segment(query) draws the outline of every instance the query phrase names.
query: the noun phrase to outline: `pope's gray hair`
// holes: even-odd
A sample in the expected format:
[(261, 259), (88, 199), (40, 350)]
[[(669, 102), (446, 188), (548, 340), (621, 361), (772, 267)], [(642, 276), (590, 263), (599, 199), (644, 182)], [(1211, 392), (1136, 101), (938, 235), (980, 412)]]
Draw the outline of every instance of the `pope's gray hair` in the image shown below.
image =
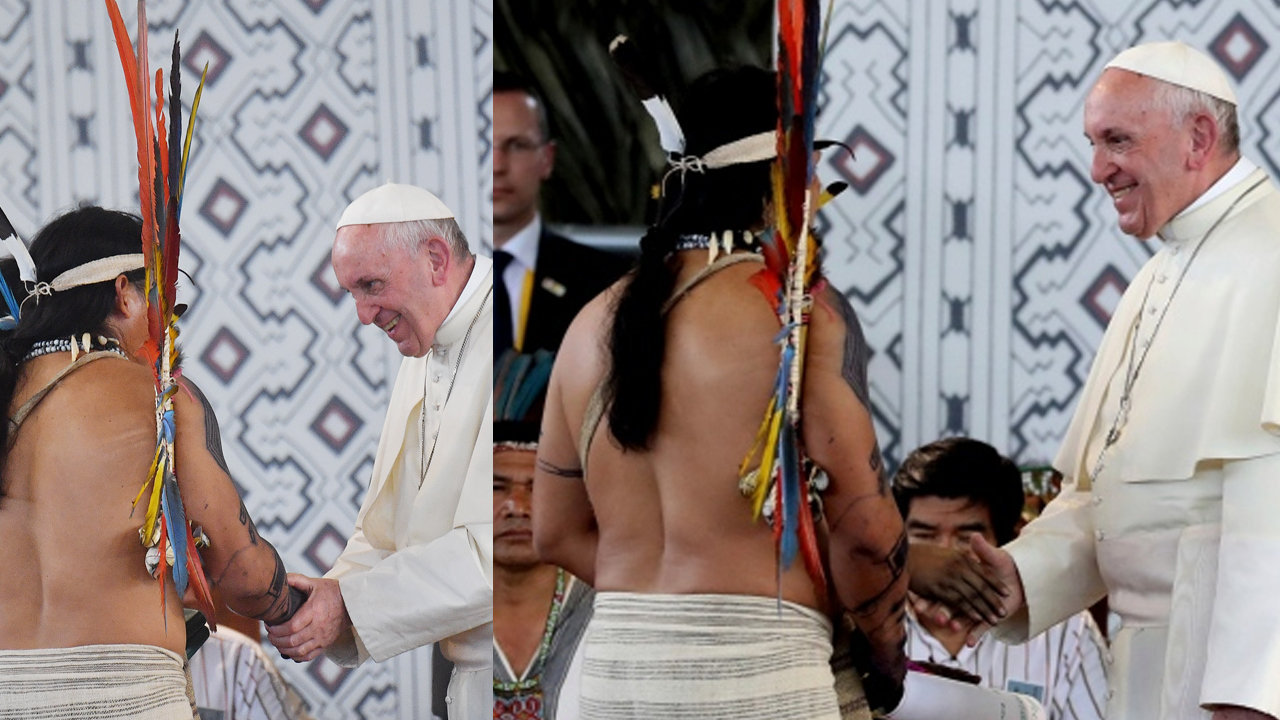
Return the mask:
[(1168, 112), (1171, 120), (1175, 125), (1181, 124), (1194, 114), (1205, 113), (1213, 117), (1218, 128), (1220, 149), (1224, 153), (1233, 153), (1239, 150), (1240, 134), (1236, 106), (1230, 103), (1203, 92), (1161, 81), (1156, 83), (1156, 88), (1153, 99), (1155, 107)]
[(418, 220), (385, 224), (381, 235), (387, 243), (416, 255), (429, 238), (436, 237), (445, 240), (449, 245), (454, 257), (459, 259), (469, 257), (471, 253), (467, 239), (453, 218), (430, 220)]

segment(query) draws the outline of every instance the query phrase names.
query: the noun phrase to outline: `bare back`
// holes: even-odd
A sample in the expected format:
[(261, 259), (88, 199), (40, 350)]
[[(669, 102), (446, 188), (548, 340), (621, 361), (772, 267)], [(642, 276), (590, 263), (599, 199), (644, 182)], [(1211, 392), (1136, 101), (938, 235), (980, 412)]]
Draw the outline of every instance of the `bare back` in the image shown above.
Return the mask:
[[(163, 609), (160, 582), (145, 571), (145, 551), (138, 536), (150, 492), (144, 493), (136, 511), (130, 508), (148, 473), (155, 450), (156, 434), (154, 381), (149, 367), (121, 358), (103, 358), (68, 374), (34, 409), (16, 433), (3, 470), (3, 495), (0, 499), (0, 547), (20, 550), (0, 554), (0, 650), (120, 643), (156, 645), (181, 653), (186, 643), (181, 599), (166, 572)], [(210, 585), (234, 612), (271, 622), (282, 622), (294, 612), (300, 599), (287, 589), (285, 568), (273, 546), (258, 533), (231, 480), (222, 454), (217, 420), (205, 396), (185, 378), (174, 398), (176, 424), (175, 467), (188, 521), (203, 528), (212, 544), (199, 553)], [(68, 364), (68, 352), (37, 357), (23, 365), (9, 415)]]
[[(584, 483), (600, 529), (595, 581), (597, 589), (660, 593), (723, 593), (774, 596), (779, 590), (772, 530), (765, 521), (752, 521), (749, 501), (739, 492), (739, 465), (749, 451), (771, 396), (780, 353), (773, 341), (780, 324), (762, 293), (747, 281), (764, 266), (759, 262), (745, 262), (722, 269), (693, 287), (668, 313), (659, 421), (648, 452), (624, 452), (611, 436), (606, 416), (593, 435)], [(611, 325), (615, 288), (584, 309), (562, 345), (560, 361), (576, 371), (558, 373), (551, 390), (562, 398), (566, 422), (576, 446), (589, 396), (604, 379), (608, 362), (606, 341)], [(815, 608), (824, 605), (798, 561), (782, 575), (783, 598)], [(676, 282), (677, 288), (706, 264), (704, 252), (686, 252)]]
[[(778, 363), (778, 319), (749, 278), (761, 265), (745, 263), (722, 270), (693, 289), (667, 315), (661, 406), (650, 449), (624, 453), (603, 421), (593, 431), (584, 466), (579, 456), (584, 415), (609, 366), (607, 344), (616, 298), (628, 277), (589, 304), (575, 320), (562, 344), (549, 386), (535, 473), (533, 522), (535, 543), (545, 562), (558, 564), (603, 590), (649, 593), (715, 593), (775, 596), (829, 611), (826, 593), (815, 589), (799, 561), (779, 576), (771, 530), (765, 523), (751, 521), (748, 503), (738, 490), (740, 462), (751, 446), (771, 393)], [(872, 667), (900, 681), (905, 668), (903, 616), (907, 585), (905, 532), (882, 468), (869, 406), (865, 339), (847, 300), (827, 286), (818, 292), (810, 316), (802, 395), (802, 438), (807, 455), (829, 475), (819, 533), (827, 538), (827, 564), (839, 604), (868, 639)], [(706, 256), (685, 252), (675, 286), (698, 271)]]
[[(159, 582), (147, 574), (138, 529), (142, 522), (142, 508), (131, 515), (131, 504), (147, 474), (155, 447), (154, 386), (147, 368), (121, 358), (105, 358), (79, 368), (66, 377), (36, 406), (17, 432), (3, 471), (3, 496), (0, 500), (0, 546), (9, 549), (0, 559), (0, 648), (17, 649), (112, 643), (147, 643), (182, 653), (186, 640), (180, 601), (170, 584), (162, 613)], [(23, 365), (9, 415), (69, 362), (66, 353), (39, 357)]]

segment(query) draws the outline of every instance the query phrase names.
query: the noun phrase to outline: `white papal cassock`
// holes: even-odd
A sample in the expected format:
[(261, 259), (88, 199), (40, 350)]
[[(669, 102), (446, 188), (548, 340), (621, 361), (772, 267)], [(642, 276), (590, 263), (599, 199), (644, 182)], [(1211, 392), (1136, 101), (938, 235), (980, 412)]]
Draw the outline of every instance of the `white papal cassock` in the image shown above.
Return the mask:
[[(374, 464), (370, 487), (357, 518), (354, 534), (327, 577), (337, 578), (355, 630), (328, 650), (331, 659), (348, 667), (371, 658), (377, 661), (435, 642), (455, 667), (448, 694), (450, 720), (482, 718), (492, 713), (492, 332), (491, 261), (478, 255), (472, 274), (457, 303), (436, 334), (431, 352), (423, 358), (405, 357), (398, 372)], [(421, 474), (425, 457), (428, 472)]]
[[(1106, 716), (1112, 720), (1209, 718), (1201, 704), (1237, 704), (1280, 716), (1280, 336), (1280, 194), (1261, 170), (1244, 160), (1159, 232), (1164, 245), (1142, 268), (1123, 296), (1105, 334), (1055, 466), (1067, 477), (1062, 494), (1008, 547), (1026, 588), (1027, 610), (999, 626), (997, 636), (1012, 642), (1038, 633), (1105, 596), (1124, 622), (1112, 645), (1111, 693)], [(1127, 379), (1131, 382), (1131, 407), (1094, 480), (1090, 478), (1117, 415)]]

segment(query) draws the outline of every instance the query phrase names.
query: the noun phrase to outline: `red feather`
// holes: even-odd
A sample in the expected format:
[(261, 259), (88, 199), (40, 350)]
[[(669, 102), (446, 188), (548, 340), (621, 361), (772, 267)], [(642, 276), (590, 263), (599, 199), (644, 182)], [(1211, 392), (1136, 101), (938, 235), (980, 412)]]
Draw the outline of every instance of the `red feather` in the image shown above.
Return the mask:
[(803, 0), (780, 0), (778, 9), (779, 23), (780, 55), (785, 55), (787, 69), (790, 81), (791, 103), (792, 109), (801, 107), (803, 86), (800, 74), (800, 58), (803, 46), (803, 30), (805, 23), (805, 6)]
[[(155, 367), (160, 356), (160, 350), (154, 339), (148, 339), (141, 348), (137, 350), (139, 354), (147, 363), (150, 367)], [(154, 311), (149, 307), (149, 313)]]
[(783, 505), (783, 499), (782, 474), (780, 470), (774, 474), (774, 498), (775, 504), (774, 509), (773, 538), (776, 548), (780, 548), (780, 540), (783, 529), (781, 520)]
[(779, 276), (766, 268), (754, 273), (748, 280), (765, 296), (774, 312), (777, 313), (779, 304), (779, 296), (782, 286)]
[(151, 102), (147, 28), (145, 4), (144, 0), (138, 0), (137, 74), (140, 104), (135, 108), (135, 124), (141, 124), (142, 130), (138, 145), (139, 169), (140, 211), (143, 222), (142, 244), (144, 254), (149, 257), (158, 232), (155, 220), (155, 204), (154, 189), (156, 181), (156, 170), (153, 150), (155, 135), (150, 112)]
[(802, 499), (802, 506), (799, 510), (799, 521), (798, 536), (799, 544), (806, 568), (816, 587), (826, 587), (826, 582), (821, 555), (818, 545), (810, 503)]
[(217, 631), (216, 612), (210, 588), (203, 570), (202, 561), (194, 541), (187, 542), (187, 559), (190, 582), (195, 594), (196, 600), (209, 625), (212, 630)]
[(168, 134), (164, 114), (165, 102), (164, 95), (163, 68), (157, 68), (155, 76), (155, 102), (153, 107), (155, 116), (156, 139), (159, 145), (158, 164), (159, 173), (164, 183), (165, 197), (168, 193), (167, 180), (169, 176), (169, 154), (167, 144)]
[[(113, 32), (124, 73), (131, 108), (135, 121), (139, 115), (136, 109), (139, 105), (138, 98), (136, 59), (133, 52), (133, 47), (123, 20), (115, 0), (105, 0), (112, 25)], [(135, 135), (141, 140), (142, 128), (135, 124)]]

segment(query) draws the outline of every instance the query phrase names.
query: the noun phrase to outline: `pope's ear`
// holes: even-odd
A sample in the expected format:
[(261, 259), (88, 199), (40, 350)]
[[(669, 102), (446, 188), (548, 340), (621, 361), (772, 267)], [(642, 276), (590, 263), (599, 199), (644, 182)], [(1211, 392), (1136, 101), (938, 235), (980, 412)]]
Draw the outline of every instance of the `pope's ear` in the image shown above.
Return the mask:
[(443, 237), (435, 236), (425, 240), (419, 249), (419, 253), (425, 257), (429, 277), (433, 285), (438, 286), (443, 285), (447, 279), (449, 270), (453, 261), (451, 245)]
[(1195, 170), (1202, 169), (1217, 152), (1220, 138), (1220, 134), (1216, 118), (1208, 113), (1201, 112), (1194, 115), (1189, 121), (1190, 152), (1187, 160), (1189, 168)]

